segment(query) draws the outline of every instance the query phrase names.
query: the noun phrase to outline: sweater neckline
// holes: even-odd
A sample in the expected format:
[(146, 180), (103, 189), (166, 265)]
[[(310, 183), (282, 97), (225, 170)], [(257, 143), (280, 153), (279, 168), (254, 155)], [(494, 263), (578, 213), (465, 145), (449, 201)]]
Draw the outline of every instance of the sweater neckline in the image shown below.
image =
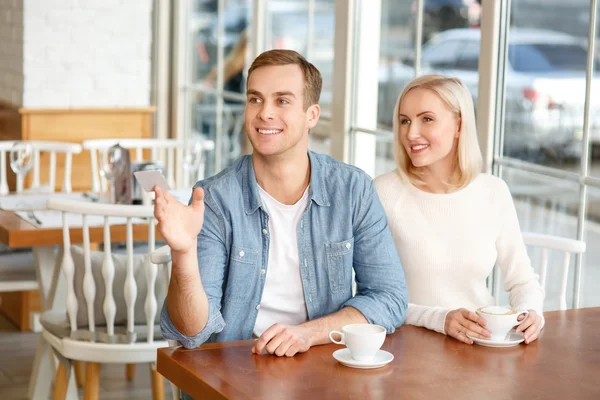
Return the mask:
[(420, 189), (407, 179), (402, 178), (400, 171), (397, 171), (398, 177), (406, 182), (406, 186), (408, 186), (409, 190), (417, 195), (422, 197), (426, 197), (432, 199), (448, 199), (460, 196), (461, 194), (469, 191), (481, 177), (481, 173), (477, 175), (475, 179), (466, 186), (456, 191), (449, 193), (433, 193), (425, 191)]

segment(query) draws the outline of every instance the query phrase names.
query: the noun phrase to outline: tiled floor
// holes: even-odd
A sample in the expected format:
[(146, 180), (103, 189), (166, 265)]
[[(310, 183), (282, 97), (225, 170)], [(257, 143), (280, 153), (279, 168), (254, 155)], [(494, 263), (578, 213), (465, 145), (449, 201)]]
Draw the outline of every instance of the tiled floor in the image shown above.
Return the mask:
[[(38, 341), (40, 334), (30, 333), (21, 333), (0, 314), (0, 400), (16, 400), (27, 399), (28, 384)], [(149, 365), (139, 364), (136, 369), (136, 373), (133, 382), (127, 382), (125, 378), (125, 365), (106, 364), (102, 366), (101, 373), (99, 399), (114, 400), (146, 400), (152, 398)], [(170, 386), (165, 380), (165, 399), (171, 399)], [(83, 398), (83, 393), (80, 389), (80, 398)], [(48, 398), (52, 398), (50, 393)]]

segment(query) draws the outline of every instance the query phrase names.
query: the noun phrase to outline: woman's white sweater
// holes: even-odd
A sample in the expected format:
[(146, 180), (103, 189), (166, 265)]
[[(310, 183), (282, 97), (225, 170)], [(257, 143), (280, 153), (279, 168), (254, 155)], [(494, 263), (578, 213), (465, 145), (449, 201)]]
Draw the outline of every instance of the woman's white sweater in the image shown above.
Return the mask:
[(422, 191), (401, 177), (397, 169), (375, 179), (375, 186), (388, 218), (389, 226), (406, 275), (409, 303), (405, 324), (420, 326), (443, 333), (445, 319), (448, 312), (461, 307), (473, 310), (482, 306), (494, 304), (494, 300), (486, 286), (486, 280), (496, 263), (501, 269), (504, 277), (504, 288), (508, 292), (511, 306), (518, 309), (533, 309), (542, 315), (544, 293), (532, 268), (521, 236), (518, 219), (509, 189), (502, 179), (488, 174), (480, 174), (465, 188), (449, 194), (435, 194)]

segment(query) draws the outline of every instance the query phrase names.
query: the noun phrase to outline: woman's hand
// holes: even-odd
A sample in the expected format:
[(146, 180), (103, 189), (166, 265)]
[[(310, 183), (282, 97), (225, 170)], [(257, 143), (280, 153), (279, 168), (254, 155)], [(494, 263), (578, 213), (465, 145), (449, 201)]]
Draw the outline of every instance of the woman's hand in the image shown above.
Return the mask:
[(491, 332), (484, 328), (486, 324), (486, 321), (474, 312), (462, 308), (456, 310), (450, 311), (446, 316), (444, 328), (447, 335), (453, 337), (462, 342), (469, 344), (473, 344), (473, 340), (466, 336), (467, 335), (478, 338), (485, 339), (491, 339)]
[[(528, 344), (536, 340), (539, 336), (542, 326), (542, 316), (538, 315), (536, 311), (530, 309), (527, 318), (521, 324), (516, 327), (516, 332), (524, 332), (524, 343)], [(520, 315), (518, 318), (519, 322), (523, 320), (524, 316)]]

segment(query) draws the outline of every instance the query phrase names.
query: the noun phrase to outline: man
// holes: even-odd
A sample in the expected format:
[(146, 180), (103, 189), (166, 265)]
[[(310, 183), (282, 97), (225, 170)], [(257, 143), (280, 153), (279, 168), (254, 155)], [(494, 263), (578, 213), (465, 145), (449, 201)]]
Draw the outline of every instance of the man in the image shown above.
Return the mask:
[[(253, 148), (253, 155), (241, 157), (232, 167), (195, 185), (189, 207), (182, 205), (167, 193), (156, 188), (155, 214), (160, 232), (172, 249), (172, 273), (167, 298), (161, 314), (161, 328), (165, 338), (178, 340), (184, 347), (193, 348), (207, 341), (225, 341), (258, 338), (251, 352), (290, 356), (306, 351), (312, 346), (329, 342), (328, 332), (351, 323), (372, 323), (384, 326), (390, 333), (403, 322), (407, 306), (407, 296), (404, 274), (387, 225), (387, 220), (369, 177), (361, 170), (308, 150), (308, 135), (319, 119), (320, 109), (318, 103), (322, 84), (320, 72), (295, 51), (273, 50), (260, 54), (248, 71), (245, 129)], [(352, 297), (352, 269), (356, 272), (357, 294)]]

